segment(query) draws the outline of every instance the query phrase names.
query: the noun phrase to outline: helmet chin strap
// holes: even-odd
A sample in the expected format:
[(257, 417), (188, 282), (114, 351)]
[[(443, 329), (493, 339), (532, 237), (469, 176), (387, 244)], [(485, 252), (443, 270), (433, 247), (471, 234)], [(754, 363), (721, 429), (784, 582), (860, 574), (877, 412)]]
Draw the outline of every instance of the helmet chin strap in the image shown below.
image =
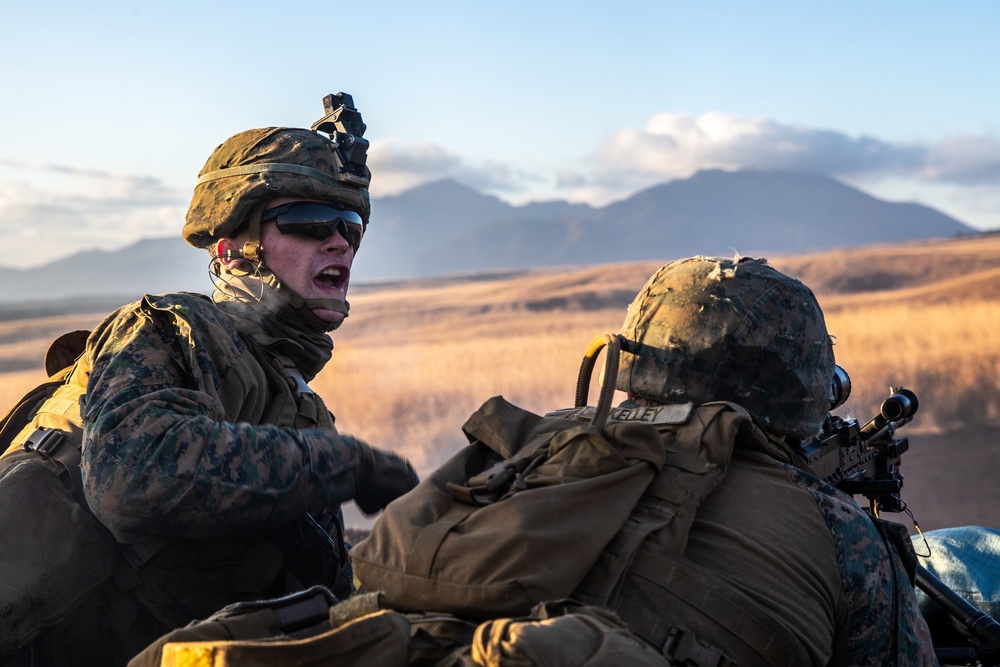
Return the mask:
[[(328, 332), (337, 329), (342, 324), (343, 319), (335, 323), (320, 318), (314, 313), (314, 309), (324, 309), (342, 313), (345, 319), (348, 315), (350, 304), (345, 300), (340, 300), (320, 298), (321, 299), (303, 299), (301, 307), (296, 308), (296, 311), (305, 322), (317, 330)], [(293, 291), (287, 290), (291, 293), (298, 297)]]
[(279, 292), (303, 321), (312, 328), (318, 331), (329, 332), (339, 327), (343, 320), (339, 322), (330, 322), (319, 317), (314, 313), (314, 309), (324, 309), (342, 313), (346, 319), (350, 307), (348, 302), (339, 300), (322, 298), (314, 299), (305, 299), (279, 281), (276, 276), (268, 270), (265, 274), (269, 277), (266, 282)]
[(349, 314), (350, 304), (345, 300), (341, 300), (320, 298), (314, 299), (303, 299), (303, 307), (310, 309), (324, 309), (342, 313), (345, 317)]
[(254, 205), (249, 214), (248, 238), (242, 249), (242, 253), (245, 258), (251, 261), (263, 264), (262, 250), (260, 241), (261, 219), (261, 215), (267, 202), (261, 201)]
[(313, 309), (323, 309), (341, 313), (347, 318), (350, 306), (346, 300), (340, 300), (324, 298), (306, 299), (282, 283), (278, 278), (265, 264), (263, 249), (260, 242), (261, 236), (261, 216), (267, 201), (255, 205), (249, 215), (248, 238), (243, 247), (242, 253), (245, 258), (259, 265), (261, 280), (284, 296), (296, 313), (311, 327), (320, 331), (329, 332), (339, 327), (340, 323), (329, 322), (315, 315)]

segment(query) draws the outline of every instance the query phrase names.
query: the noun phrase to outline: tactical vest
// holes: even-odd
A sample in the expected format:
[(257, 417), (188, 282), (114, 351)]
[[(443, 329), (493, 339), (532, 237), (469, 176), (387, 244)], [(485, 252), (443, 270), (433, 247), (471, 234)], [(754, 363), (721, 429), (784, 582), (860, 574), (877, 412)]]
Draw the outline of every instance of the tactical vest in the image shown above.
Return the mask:
[[(45, 359), (48, 372), (68, 358), (78, 360), (55, 374), (9, 414), (0, 442), (7, 449), (0, 461), (0, 529), (7, 537), (0, 548), (0, 657), (44, 635), (34, 648), (39, 664), (123, 664), (126, 659), (166, 631), (205, 616), (234, 601), (277, 596), (322, 581), (346, 598), (352, 583), (336, 579), (342, 561), (346, 561), (339, 517), (322, 517), (323, 528), (310, 517), (267, 534), (221, 540), (152, 539), (126, 545), (117, 543), (109, 531), (91, 514), (83, 496), (79, 465), (83, 428), (78, 400), (85, 393), (90, 361), (82, 353), (87, 331), (56, 340)], [(258, 423), (300, 427), (333, 427), (333, 418), (318, 396), (312, 393), (290, 360), (250, 344), (253, 357), (245, 356), (244, 363), (257, 365), (266, 380), (268, 398)], [(76, 647), (100, 644), (95, 637), (106, 637), (106, 656), (81, 655)], [(15, 434), (13, 429), (31, 417), (31, 421)], [(144, 306), (157, 308), (148, 296)], [(339, 532), (331, 540), (330, 525)], [(169, 305), (156, 310), (170, 314)]]
[[(658, 426), (667, 455), (662, 472), (654, 478), (624, 524), (571, 597), (579, 602), (613, 610), (635, 632), (677, 663), (701, 667), (748, 666), (793, 667), (801, 662), (794, 648), (798, 643), (788, 630), (759, 605), (715, 573), (684, 557), (688, 535), (700, 504), (722, 481), (735, 448), (765, 449), (766, 437), (754, 424), (749, 414), (739, 405), (721, 402), (704, 404), (693, 411), (681, 429), (661, 414), (672, 406), (613, 410), (608, 423), (636, 421)], [(575, 418), (587, 418), (585, 410)]]

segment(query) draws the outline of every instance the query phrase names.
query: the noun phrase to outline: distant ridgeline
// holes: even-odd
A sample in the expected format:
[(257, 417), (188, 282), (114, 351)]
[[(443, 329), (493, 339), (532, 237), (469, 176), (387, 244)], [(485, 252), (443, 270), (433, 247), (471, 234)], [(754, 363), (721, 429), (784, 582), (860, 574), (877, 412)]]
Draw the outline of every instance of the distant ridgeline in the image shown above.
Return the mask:
[[(804, 173), (712, 170), (652, 188), (602, 208), (557, 201), (515, 207), (450, 180), (439, 181), (373, 202), (372, 220), (352, 271), (352, 283), (494, 269), (593, 264), (639, 260), (667, 260), (694, 255), (725, 255), (808, 251), (976, 233), (969, 226), (924, 205), (884, 202), (828, 177)], [(31, 270), (0, 269), (0, 304), (83, 296), (124, 295), (180, 290), (209, 292), (208, 254), (189, 247), (180, 239), (179, 224), (177, 237), (143, 240), (117, 252), (87, 251)]]

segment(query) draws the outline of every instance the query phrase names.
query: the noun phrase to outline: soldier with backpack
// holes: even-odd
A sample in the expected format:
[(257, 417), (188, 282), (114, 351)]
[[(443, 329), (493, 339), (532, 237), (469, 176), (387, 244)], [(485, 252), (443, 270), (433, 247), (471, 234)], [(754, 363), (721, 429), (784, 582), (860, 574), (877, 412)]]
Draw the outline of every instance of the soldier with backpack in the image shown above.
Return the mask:
[(0, 466), (4, 521), (26, 523), (3, 527), (0, 644), (0, 664), (122, 665), (154, 638), (234, 602), (279, 596), (320, 584), (342, 599), (354, 591), (339, 505), (352, 498), (364, 512), (375, 513), (417, 484), (415, 470), (403, 459), (335, 430), (333, 416), (308, 384), (331, 358), (331, 335), (348, 314), (347, 294), (351, 268), (368, 223), (370, 207), (365, 128), (349, 94), (325, 98), (325, 116), (310, 129), (271, 127), (240, 132), (217, 147), (200, 173), (182, 231), (186, 241), (209, 252), (215, 290), (211, 298), (187, 293), (147, 295), (109, 315), (89, 336), (75, 364), (64, 370), (29, 424), (12, 436)]
[[(724, 665), (936, 665), (931, 638), (914, 596), (914, 551), (904, 526), (875, 519), (851, 498), (812, 474), (798, 453), (803, 439), (818, 434), (832, 404), (836, 362), (822, 311), (810, 289), (759, 260), (696, 257), (664, 265), (637, 295), (614, 342), (621, 357), (605, 370), (605, 382), (629, 395), (618, 408), (586, 408), (586, 375), (581, 372), (576, 407), (537, 418), (494, 397), (463, 427), (473, 444), (466, 452), (425, 479), (403, 502), (392, 505), (352, 553), (356, 576), (367, 590), (382, 591), (387, 605), (397, 610), (447, 612), (483, 620), (504, 615), (515, 619), (477, 630), (472, 653), (482, 665), (520, 664), (512, 656), (533, 655), (534, 660), (557, 665), (560, 649), (544, 630), (560, 620), (539, 620), (530, 606), (566, 596), (578, 604), (611, 610), (636, 634), (673, 664), (713, 667)], [(610, 474), (583, 465), (583, 442), (595, 447), (603, 438), (635, 467), (653, 470), (620, 486)], [(643, 485), (625, 516), (617, 515), (619, 501), (636, 491), (635, 484)], [(596, 491), (571, 495), (582, 476)], [(580, 637), (578, 646), (602, 645), (598, 637)], [(575, 431), (585, 419), (601, 433)], [(560, 498), (572, 499), (558, 512)], [(617, 535), (603, 531), (612, 522)]]
[[(657, 545), (656, 532), (642, 545), (623, 580), (597, 600), (615, 610), (639, 635), (659, 640), (656, 624), (684, 628), (699, 639), (741, 658), (739, 664), (759, 664), (745, 655), (769, 655), (766, 647), (782, 645), (785, 665), (936, 665), (930, 634), (916, 604), (913, 584), (915, 556), (904, 526), (875, 519), (846, 495), (814, 476), (798, 455), (801, 439), (817, 434), (831, 406), (834, 354), (822, 312), (810, 288), (768, 266), (765, 260), (697, 257), (668, 264), (653, 275), (631, 304), (620, 333), (623, 349), (616, 385), (630, 397), (623, 407), (641, 409), (688, 402), (698, 405), (725, 400), (747, 410), (752, 421), (738, 432), (725, 475), (698, 507), (684, 543)], [(651, 563), (677, 568), (668, 576)], [(651, 566), (657, 575), (647, 580)]]

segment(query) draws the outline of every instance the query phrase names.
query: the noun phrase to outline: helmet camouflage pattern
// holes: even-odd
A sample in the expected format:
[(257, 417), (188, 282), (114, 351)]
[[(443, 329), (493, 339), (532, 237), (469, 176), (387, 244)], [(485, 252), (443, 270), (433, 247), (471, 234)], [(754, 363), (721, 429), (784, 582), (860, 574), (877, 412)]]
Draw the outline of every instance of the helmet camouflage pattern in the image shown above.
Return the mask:
[(329, 201), (359, 212), (366, 225), (370, 214), (370, 200), (367, 184), (370, 174), (365, 166), (365, 177), (359, 179), (346, 176), (336, 149), (336, 142), (314, 130), (282, 127), (268, 127), (241, 132), (231, 137), (216, 148), (201, 171), (186, 217), (183, 235), (187, 242), (197, 247), (208, 247), (220, 237), (237, 235), (248, 222), (249, 215), (256, 205), (281, 197), (291, 197)]
[(766, 429), (779, 434), (806, 436), (817, 433), (829, 409), (835, 360), (822, 312), (810, 288), (766, 265), (766, 260), (743, 257), (731, 259), (697, 257), (669, 263), (653, 275), (631, 304), (619, 334), (632, 343), (624, 342), (616, 388), (632, 395), (658, 403), (728, 401), (743, 405)]

